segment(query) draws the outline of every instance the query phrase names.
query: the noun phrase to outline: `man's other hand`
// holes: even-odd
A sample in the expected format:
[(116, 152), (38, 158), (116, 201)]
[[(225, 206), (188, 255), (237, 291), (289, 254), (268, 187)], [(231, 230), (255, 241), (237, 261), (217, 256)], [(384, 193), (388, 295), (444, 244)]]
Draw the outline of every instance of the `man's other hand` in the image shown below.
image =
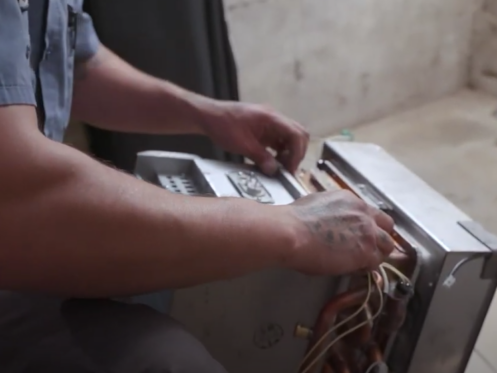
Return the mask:
[[(227, 151), (245, 156), (255, 162), (265, 174), (271, 175), (278, 169), (276, 160), (292, 173), (296, 171), (306, 152), (309, 140), (309, 134), (300, 124), (264, 106), (252, 104), (233, 102), (221, 102), (217, 101), (207, 110), (208, 114), (204, 118), (204, 132), (219, 146)], [(273, 150), (276, 155), (276, 159), (269, 150)]]

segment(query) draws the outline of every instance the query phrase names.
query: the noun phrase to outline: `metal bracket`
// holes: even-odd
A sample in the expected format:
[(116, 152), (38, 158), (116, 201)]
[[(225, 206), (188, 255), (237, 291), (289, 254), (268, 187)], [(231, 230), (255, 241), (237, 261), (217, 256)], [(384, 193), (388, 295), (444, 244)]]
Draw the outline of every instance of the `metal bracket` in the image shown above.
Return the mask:
[[(356, 184), (348, 183), (347, 187), (355, 194), (359, 196), (368, 203), (386, 213), (393, 211), (391, 207), (371, 190), (367, 185), (363, 184)], [(331, 177), (336, 176), (344, 182), (346, 182), (347, 179), (343, 173), (333, 164), (329, 160), (319, 159), (317, 165), (318, 169), (326, 173)]]
[(497, 236), (494, 235), (486, 230), (483, 226), (478, 223), (474, 221), (462, 221), (457, 223), (470, 234), (485, 246), (492, 252), (485, 256), (485, 260), (482, 271), (481, 276), (482, 279), (497, 279)]

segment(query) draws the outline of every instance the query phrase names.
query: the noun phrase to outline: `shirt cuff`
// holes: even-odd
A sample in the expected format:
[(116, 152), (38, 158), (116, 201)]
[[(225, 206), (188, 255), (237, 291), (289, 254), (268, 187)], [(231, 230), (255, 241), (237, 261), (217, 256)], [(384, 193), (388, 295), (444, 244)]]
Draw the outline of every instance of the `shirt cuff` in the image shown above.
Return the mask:
[(32, 85), (0, 85), (0, 106), (15, 105), (31, 105), (36, 106), (36, 100), (34, 94)]
[(75, 56), (76, 60), (80, 60), (84, 61), (89, 59), (95, 55), (99, 49), (100, 43), (99, 39), (95, 31), (91, 17), (87, 13), (81, 12), (83, 13), (78, 13), (77, 24), (77, 32), (76, 45)]

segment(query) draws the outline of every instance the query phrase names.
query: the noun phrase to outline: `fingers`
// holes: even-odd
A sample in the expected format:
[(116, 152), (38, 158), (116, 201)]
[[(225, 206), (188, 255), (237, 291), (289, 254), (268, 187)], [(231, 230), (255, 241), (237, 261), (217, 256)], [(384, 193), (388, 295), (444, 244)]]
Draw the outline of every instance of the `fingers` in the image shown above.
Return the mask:
[(300, 163), (305, 156), (307, 149), (307, 145), (308, 145), (306, 137), (303, 133), (295, 131), (296, 132), (291, 133), (289, 138), (284, 145), (284, 150), (278, 153), (278, 158), (285, 168), (292, 173), (296, 171)]
[(278, 168), (278, 165), (272, 154), (263, 147), (264, 146), (258, 145), (250, 155), (250, 158), (254, 161), (264, 174), (271, 176), (275, 174)]
[(381, 263), (383, 263), (385, 259), (385, 256), (378, 250), (374, 250), (372, 253), (369, 263), (368, 269), (371, 270), (377, 270)]
[(375, 221), (378, 226), (379, 227), (383, 230), (389, 233), (393, 232), (394, 226), (394, 220), (388, 215), (382, 211), (373, 207), (369, 206), (368, 207), (368, 213)]
[(389, 234), (380, 228), (377, 229), (376, 241), (377, 251), (379, 251), (383, 257), (385, 257), (389, 256), (391, 252), (395, 249), (395, 245), (394, 241)]
[(281, 162), (283, 166), (291, 172), (294, 173), (305, 156), (309, 141), (310, 136), (303, 126), (293, 120), (272, 112), (270, 119), (274, 137), (272, 146), (278, 153), (277, 159)]

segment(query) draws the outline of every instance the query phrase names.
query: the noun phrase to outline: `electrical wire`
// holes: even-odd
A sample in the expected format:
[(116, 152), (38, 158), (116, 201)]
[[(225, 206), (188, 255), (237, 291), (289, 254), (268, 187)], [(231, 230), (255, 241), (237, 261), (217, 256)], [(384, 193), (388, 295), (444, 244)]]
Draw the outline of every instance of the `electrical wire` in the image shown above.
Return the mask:
[[(354, 327), (343, 333), (337, 337), (325, 347), (325, 348), (308, 366), (302, 373), (307, 373), (313, 365), (319, 361), (329, 350), (333, 345), (346, 336), (366, 325), (373, 320), (379, 316), (383, 308), (383, 297), (382, 290), (376, 282), (376, 284), (380, 297), (380, 306), (375, 314), (372, 318), (360, 323)], [(364, 305), (368, 304), (366, 302)]]
[(379, 368), (379, 372), (382, 373), (388, 373), (388, 368), (384, 362), (383, 361), (379, 361), (374, 363), (370, 366), (369, 367), (365, 373), (373, 373), (373, 372), (375, 368)]
[(456, 264), (451, 271), (444, 281), (443, 285), (450, 288), (456, 281), (456, 280), (455, 276), (457, 271), (465, 264), (471, 261), (486, 256), (483, 254), (476, 254), (464, 258), (462, 259), (458, 262)]
[[(375, 314), (372, 318), (360, 323), (354, 327), (348, 330), (337, 337), (325, 347), (325, 349), (300, 373), (308, 373), (311, 368), (326, 354), (333, 345), (346, 336), (357, 330), (372, 321), (379, 316), (382, 311), (383, 307), (383, 295), (382, 290), (377, 282), (375, 282), (377, 287), (380, 298), (380, 306)], [(365, 301), (359, 310), (350, 317), (346, 319), (334, 327), (329, 330), (325, 335), (328, 336), (332, 331), (336, 329), (343, 324), (359, 314), (367, 305), (369, 298), (371, 294), (371, 279), (372, 273), (380, 274), (374, 271), (369, 274), (368, 279), (369, 277), (368, 295)], [(308, 357), (313, 350), (319, 344), (316, 344), (312, 350), (307, 354), (303, 361), (304, 362)], [(324, 336), (319, 340), (322, 341)]]
[(385, 269), (387, 269), (395, 274), (402, 280), (409, 284), (411, 283), (409, 278), (399, 270), (392, 265), (388, 263), (385, 262), (380, 265), (380, 267), (382, 267)]
[[(368, 274), (368, 292), (365, 300), (356, 312), (328, 330), (314, 345), (311, 349), (304, 357), (299, 367), (299, 371), (310, 356), (324, 341), (327, 337), (335, 331), (341, 326), (345, 324), (360, 314), (367, 306), (372, 293), (372, 287), (371, 285), (373, 273), (383, 278), (383, 289), (380, 288), (379, 284), (375, 281), (378, 291), (380, 299), (380, 305), (376, 313), (372, 316), (368, 316), (366, 321), (362, 322), (338, 336), (331, 342), (324, 349), (301, 373), (308, 373), (311, 368), (326, 354), (333, 345), (343, 338), (367, 324), (372, 322), (379, 316), (382, 311), (384, 302), (383, 293), (387, 294), (390, 290), (390, 282), (386, 270), (388, 270), (393, 273), (402, 280), (408, 284), (412, 284), (410, 280), (405, 274), (389, 263), (382, 263), (379, 267), (379, 272), (373, 271)], [(452, 272), (457, 271), (459, 267), (463, 265), (466, 261), (463, 263), (458, 263)], [(375, 366), (370, 367), (372, 370)]]
[(379, 271), (381, 275), (383, 278), (383, 292), (386, 294), (388, 294), (390, 290), (390, 282), (387, 274), (384, 267), (380, 265), (379, 267)]
[[(301, 362), (298, 369), (299, 373), (304, 364), (315, 350), (322, 344), (327, 337), (341, 326), (345, 324), (360, 314), (366, 307), (372, 292), (372, 275), (370, 272), (368, 275), (368, 292), (366, 297), (364, 301), (357, 311), (328, 330), (314, 345), (310, 350), (304, 357)], [(317, 361), (319, 359), (314, 359), (312, 363), (309, 365), (307, 367), (302, 373), (306, 373)], [(319, 357), (320, 358), (323, 354), (320, 354)], [(327, 352), (327, 348), (325, 351)]]

